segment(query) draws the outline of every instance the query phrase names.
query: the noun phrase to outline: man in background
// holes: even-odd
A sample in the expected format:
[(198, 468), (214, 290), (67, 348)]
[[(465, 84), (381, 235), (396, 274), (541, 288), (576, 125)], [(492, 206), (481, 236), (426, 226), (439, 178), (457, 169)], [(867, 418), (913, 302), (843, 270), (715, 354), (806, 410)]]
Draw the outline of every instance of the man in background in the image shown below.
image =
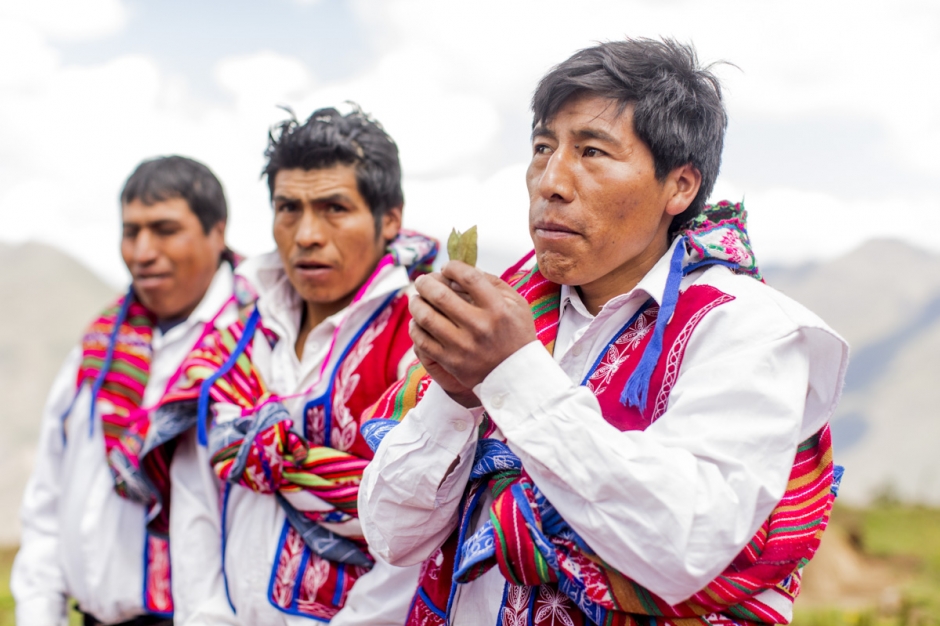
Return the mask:
[(186, 157), (170, 156), (142, 162), (128, 179), (121, 194), (122, 235), (121, 254), (133, 281), (128, 293), (102, 312), (67, 358), (53, 384), (43, 415), (36, 465), (25, 491), (21, 514), (23, 532), (10, 580), (19, 625), (60, 626), (68, 623), (68, 600), (75, 600), (86, 624), (138, 626), (172, 623), (173, 602), (170, 587), (168, 528), (159, 522), (161, 502), (142, 501), (140, 485), (131, 480), (138, 458), (122, 441), (127, 432), (146, 430), (148, 408), (157, 405), (174, 379), (185, 356), (232, 299), (233, 274), (225, 242), (227, 204), (221, 184), (206, 166)]
[(428, 270), (438, 248), (435, 241), (401, 229), (403, 199), (398, 147), (377, 121), (356, 108), (345, 114), (331, 108), (314, 111), (305, 122), (289, 118), (270, 133), (265, 170), (274, 214), (273, 235), (278, 249), (243, 262), (235, 274), (243, 312), (237, 322), (210, 335), (188, 360), (180, 388), (157, 413), (193, 414), (203, 436), (184, 435), (172, 463), (171, 533), (175, 538), (171, 555), (181, 623), (283, 626), (329, 622), (335, 625), (397, 626), (403, 622), (416, 586), (418, 567), (395, 567), (378, 557), (362, 536), (356, 504), (359, 479), (372, 453), (359, 431), (361, 412), (402, 376), (414, 357), (408, 332), (411, 278)]

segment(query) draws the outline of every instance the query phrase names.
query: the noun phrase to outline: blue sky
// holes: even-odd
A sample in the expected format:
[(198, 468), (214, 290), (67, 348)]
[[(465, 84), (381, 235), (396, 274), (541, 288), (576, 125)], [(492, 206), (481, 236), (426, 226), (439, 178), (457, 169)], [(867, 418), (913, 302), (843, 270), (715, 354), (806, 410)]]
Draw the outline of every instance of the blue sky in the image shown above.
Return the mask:
[(594, 41), (630, 36), (670, 36), (695, 43), (703, 61), (727, 60), (736, 66), (718, 66), (731, 119), (716, 197), (747, 201), (757, 256), (769, 263), (795, 264), (837, 256), (873, 237), (895, 237), (939, 251), (940, 203), (932, 190), (940, 179), (940, 90), (934, 78), (940, 66), (940, 6), (926, 0), (848, 1), (640, 0), (479, 0), (471, 4), (419, 0), (295, 0), (203, 2), (120, 0), (0, 0), (0, 241), (41, 240), (63, 248), (116, 285), (126, 280), (118, 253), (118, 190), (138, 161), (158, 154), (183, 153), (205, 161), (221, 177), (230, 201), (230, 243), (249, 254), (270, 250), (270, 210), (260, 173), (266, 130), (284, 115), (275, 105), (286, 104), (303, 117), (316, 108), (353, 99), (381, 120), (402, 147), (407, 224), (441, 237), (451, 228), (479, 224), (483, 266), (495, 271), (527, 250), (526, 199), (523, 174), (528, 157), (529, 99), (538, 78), (553, 64)]

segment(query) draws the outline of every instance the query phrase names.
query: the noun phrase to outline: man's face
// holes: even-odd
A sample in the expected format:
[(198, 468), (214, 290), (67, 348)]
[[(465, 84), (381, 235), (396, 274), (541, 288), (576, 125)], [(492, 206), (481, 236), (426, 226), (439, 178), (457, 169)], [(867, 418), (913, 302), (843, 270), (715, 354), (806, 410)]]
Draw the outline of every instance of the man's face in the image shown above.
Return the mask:
[(527, 172), (527, 183), (530, 199), (529, 223), (540, 270), (551, 281), (567, 285), (584, 286), (652, 259), (654, 263), (668, 248), (667, 231), (673, 216), (681, 212), (670, 199), (673, 187), (656, 178), (652, 152), (633, 132), (633, 109), (631, 105), (619, 115), (617, 101), (590, 95), (570, 99), (547, 124), (536, 126), (533, 132), (533, 156)]
[(337, 165), (330, 168), (313, 170), (295, 169), (281, 170), (276, 173), (272, 200), (275, 212), (273, 233), (284, 268), (291, 283), (305, 302), (338, 310), (345, 306), (368, 277), (385, 252), (386, 242), (397, 236), (401, 222), (401, 207), (393, 208), (382, 217), (378, 234), (373, 215), (368, 204), (358, 191), (355, 166)]
[(198, 218), (191, 210), (187, 201), (177, 197), (147, 205), (137, 199), (122, 206), (123, 232), (121, 246), (122, 257), (132, 277), (134, 289), (140, 301), (161, 320), (186, 318), (201, 301), (217, 270), (220, 256), (224, 248), (224, 223), (218, 223), (206, 235)]

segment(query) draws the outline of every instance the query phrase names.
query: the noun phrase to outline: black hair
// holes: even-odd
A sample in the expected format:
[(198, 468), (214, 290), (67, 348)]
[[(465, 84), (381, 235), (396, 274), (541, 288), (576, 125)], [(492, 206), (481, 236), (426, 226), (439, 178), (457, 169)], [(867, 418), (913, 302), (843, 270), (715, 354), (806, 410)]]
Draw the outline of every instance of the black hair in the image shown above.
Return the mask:
[(633, 131), (649, 148), (653, 155), (657, 179), (662, 180), (677, 167), (691, 163), (703, 175), (699, 192), (686, 210), (672, 220), (672, 230), (699, 214), (712, 190), (719, 171), (727, 118), (722, 99), (720, 83), (709, 67), (700, 67), (694, 47), (670, 39), (658, 40), (638, 38), (604, 43), (581, 50), (551, 70), (540, 81), (532, 99), (533, 127), (549, 122), (571, 98), (587, 94), (613, 99), (619, 103), (620, 113), (633, 104)]
[(404, 201), (401, 186), (401, 170), (397, 145), (378, 121), (363, 112), (358, 105), (352, 104), (353, 110), (344, 116), (334, 108), (325, 108), (314, 111), (302, 125), (291, 112), (291, 118), (282, 122), (271, 129), (265, 155), (268, 161), (261, 175), (266, 176), (271, 196), (273, 198), (276, 174), (283, 169), (300, 169), (307, 170), (326, 169), (340, 164), (354, 165), (358, 191), (367, 202), (378, 226), (383, 215), (392, 208), (401, 207)]
[(197, 216), (206, 235), (217, 223), (227, 221), (227, 203), (221, 183), (208, 167), (190, 158), (173, 155), (143, 161), (128, 178), (121, 193), (120, 199), (123, 206), (137, 199), (147, 205), (176, 198), (184, 199), (193, 213)]

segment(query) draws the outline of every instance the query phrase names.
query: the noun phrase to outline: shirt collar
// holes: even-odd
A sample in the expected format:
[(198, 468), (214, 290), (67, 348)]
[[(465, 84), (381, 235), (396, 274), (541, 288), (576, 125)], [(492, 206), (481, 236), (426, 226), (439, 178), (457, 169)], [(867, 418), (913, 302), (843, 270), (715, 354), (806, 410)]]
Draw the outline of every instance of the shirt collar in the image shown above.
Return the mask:
[[(606, 303), (603, 308), (610, 306), (618, 307), (623, 303), (633, 299), (639, 292), (652, 299), (658, 304), (661, 304), (670, 268), (670, 261), (675, 247), (680, 244), (681, 238), (677, 237), (662, 256), (633, 289), (626, 293), (616, 296)], [(587, 310), (575, 286), (562, 285), (560, 295), (560, 310), (564, 311), (567, 306), (572, 306), (579, 314), (590, 319), (594, 317)]]
[[(277, 250), (250, 259), (240, 264), (236, 273), (248, 281), (258, 295), (257, 305), (267, 328), (282, 337), (293, 341), (299, 331), (303, 302), (300, 296), (290, 283)], [(389, 265), (382, 269), (362, 299), (325, 319), (320, 326), (335, 327), (349, 314), (373, 302), (377, 299), (386, 297), (393, 292), (408, 286), (409, 280), (407, 271), (403, 266)]]

